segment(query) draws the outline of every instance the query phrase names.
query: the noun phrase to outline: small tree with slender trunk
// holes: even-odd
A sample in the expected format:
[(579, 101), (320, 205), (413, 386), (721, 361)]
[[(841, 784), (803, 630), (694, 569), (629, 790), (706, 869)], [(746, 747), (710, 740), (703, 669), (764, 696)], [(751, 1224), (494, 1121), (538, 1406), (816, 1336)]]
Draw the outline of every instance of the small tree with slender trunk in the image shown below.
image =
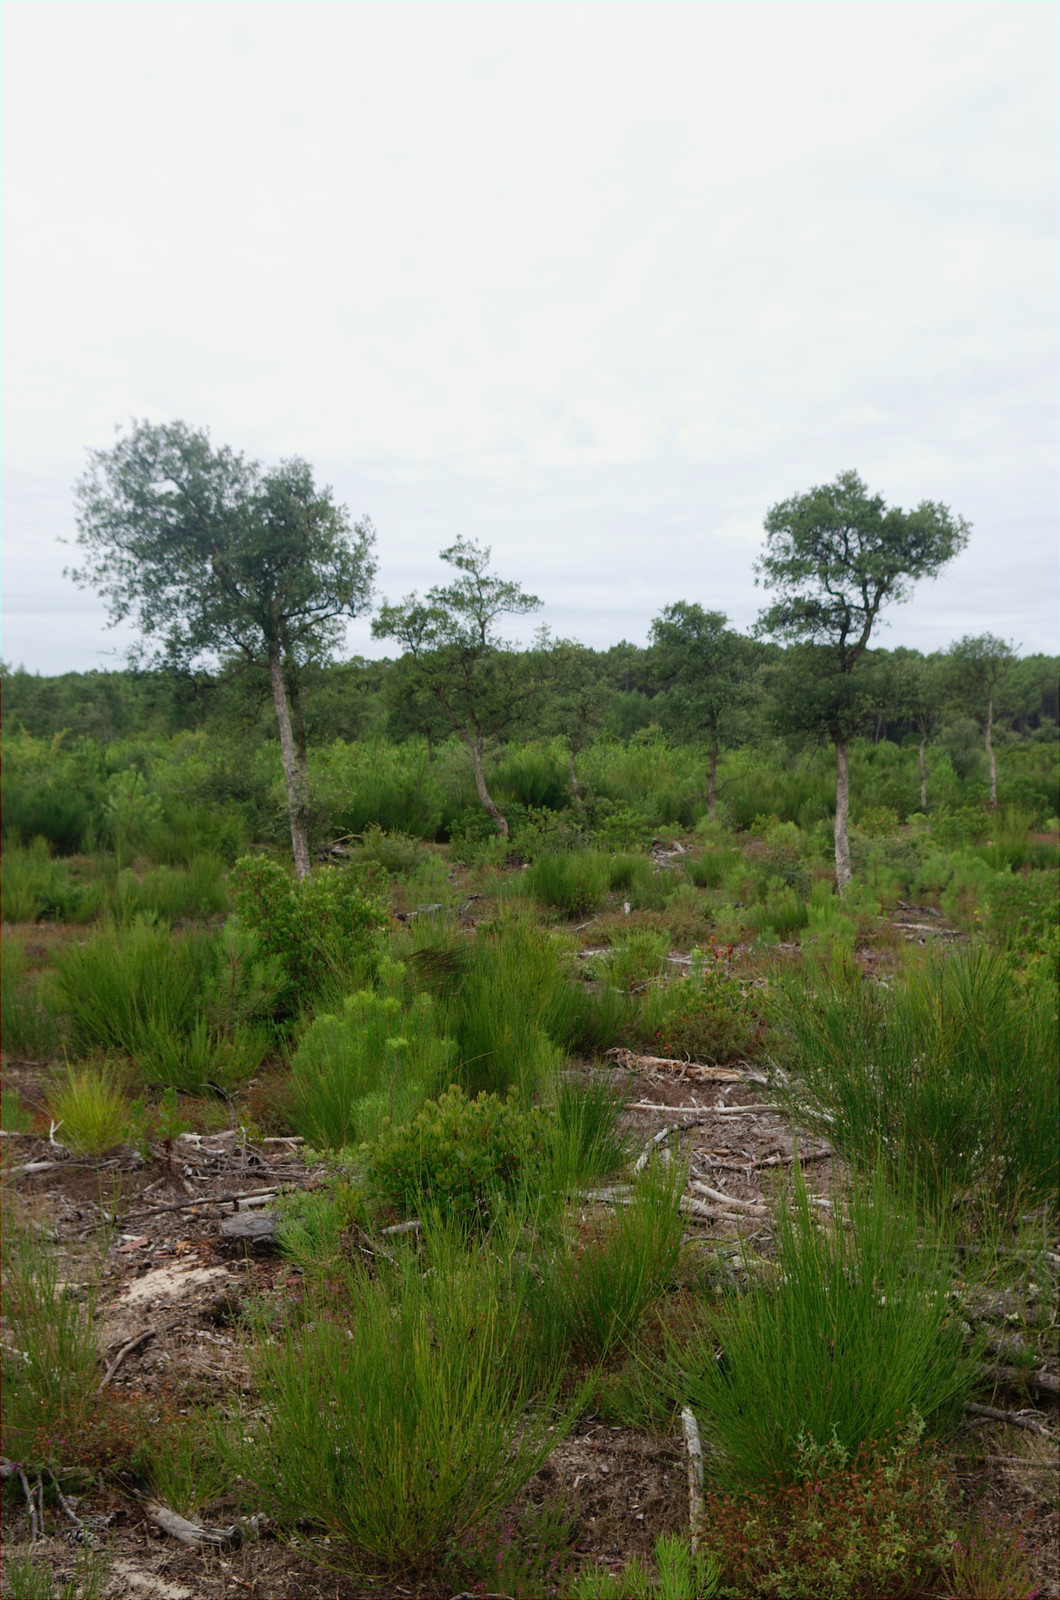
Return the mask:
[[(927, 500), (910, 513), (886, 506), (881, 496), (871, 494), (854, 471), (841, 473), (834, 482), (772, 506), (765, 518), (766, 548), (755, 567), (756, 581), (776, 592), (776, 601), (759, 615), (758, 632), (781, 639), (815, 645), (828, 654), (831, 676), (846, 678), (857, 673), (881, 607), (906, 598), (915, 579), (935, 576), (966, 545), (970, 526), (944, 506)], [(849, 800), (848, 719), (836, 717), (828, 730), (836, 748), (837, 793), (835, 839), (836, 885), (841, 893), (851, 878), (848, 832)], [(851, 704), (852, 693), (835, 693), (836, 705)]]
[(139, 422), (111, 450), (90, 451), (90, 468), (75, 488), (82, 565), (68, 573), (80, 585), (93, 587), (109, 602), (111, 625), (134, 615), (143, 634), (159, 640), (155, 663), (188, 669), (195, 661), (233, 658), (267, 669), (277, 721), (296, 871), (300, 879), (311, 873), (307, 825), (308, 789), (304, 729), (298, 696), (299, 668), (309, 661), (326, 659), (341, 638), (343, 619), (367, 608), (374, 571), (374, 529), (366, 518), (351, 526), (346, 509), (334, 503), (330, 488), (317, 489), (309, 464), (293, 457), (269, 472), (226, 447), (213, 448), (208, 433), (179, 422), (161, 425)]
[(406, 653), (409, 687), (417, 694), (430, 694), (441, 707), (449, 723), (470, 751), (478, 799), (504, 838), (508, 836), (508, 823), (490, 794), (485, 780), (484, 759), (488, 742), (512, 726), (543, 688), (530, 656), (507, 647), (498, 636), (498, 618), (507, 615), (526, 615), (540, 608), (541, 601), (514, 583), (489, 575), (490, 549), (461, 539), (441, 553), (441, 558), (456, 570), (457, 576), (449, 585), (432, 587), (422, 602), (414, 593), (395, 606), (385, 601), (372, 625), (373, 636), (398, 639)]
[(990, 807), (997, 808), (997, 779), (993, 732), (1005, 680), (1017, 659), (1013, 646), (989, 633), (979, 636), (966, 636), (953, 644), (947, 653), (949, 684), (952, 699), (978, 724), (983, 732), (989, 767)]
[(708, 821), (716, 821), (717, 761), (723, 726), (746, 692), (748, 670), (746, 642), (727, 626), (728, 618), (721, 612), (708, 612), (694, 602), (678, 601), (666, 607), (650, 626), (653, 667), (664, 691), (661, 707), (665, 720), (673, 725), (682, 737), (705, 738), (708, 746)]

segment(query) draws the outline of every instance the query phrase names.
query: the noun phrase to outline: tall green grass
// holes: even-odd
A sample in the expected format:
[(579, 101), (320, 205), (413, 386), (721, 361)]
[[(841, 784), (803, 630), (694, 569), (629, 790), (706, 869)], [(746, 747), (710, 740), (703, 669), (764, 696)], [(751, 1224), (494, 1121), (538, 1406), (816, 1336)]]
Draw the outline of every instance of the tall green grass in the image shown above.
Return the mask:
[(54, 987), (50, 974), (34, 977), (29, 974), (24, 942), (13, 934), (5, 934), (0, 942), (0, 1034), (5, 1052), (11, 1057), (34, 1061), (46, 1060), (57, 1051), (60, 1041), (60, 1024), (54, 1000)]
[(851, 1190), (847, 1220), (823, 1218), (811, 1205), (796, 1168), (790, 1202), (777, 1210), (775, 1277), (749, 1292), (732, 1291), (719, 1307), (708, 1335), (681, 1346), (671, 1339), (669, 1355), (678, 1391), (692, 1408), (717, 1451), (717, 1470), (724, 1481), (749, 1486), (794, 1477), (800, 1437), (824, 1446), (832, 1441), (853, 1455), (863, 1442), (882, 1438), (885, 1428), (905, 1424), (913, 1413), (942, 1425), (954, 1417), (975, 1376), (976, 1364), (967, 1354), (949, 1293), (951, 1276), (948, 1258), (935, 1238), (921, 1235), (912, 1212), (896, 1207), (880, 1177)]
[(541, 855), (527, 869), (523, 879), (525, 886), (541, 906), (554, 910), (571, 919), (587, 915), (603, 906), (611, 883), (611, 867), (607, 857), (596, 851), (546, 853)]
[(838, 1152), (867, 1168), (880, 1164), (897, 1191), (938, 1217), (957, 1201), (1014, 1223), (1023, 1207), (1045, 1203), (1055, 1209), (1060, 1163), (1058, 1083), (1058, 1013), (1056, 976), (1039, 965), (1026, 971), (999, 952), (980, 947), (931, 960), (910, 972), (895, 991), (866, 981), (834, 983), (812, 998), (796, 982), (783, 987), (779, 1018), (789, 1041), (785, 1059), (790, 1069), (789, 1098), (794, 1116), (827, 1136)]
[(289, 1315), (277, 1333), (266, 1323), (247, 1351), (266, 1409), (261, 1421), (241, 1425), (231, 1459), (267, 1512), (287, 1527), (330, 1539), (328, 1561), (360, 1572), (424, 1570), (457, 1541), (472, 1534), (515, 1495), (570, 1427), (578, 1402), (556, 1411), (557, 1379), (539, 1394), (516, 1359), (526, 1277), (514, 1246), (467, 1252), (466, 1236), (429, 1217), (425, 1222), (427, 1270), (409, 1251), (378, 1263), (376, 1275), (350, 1269), (338, 1294), (310, 1301), (303, 1316)]

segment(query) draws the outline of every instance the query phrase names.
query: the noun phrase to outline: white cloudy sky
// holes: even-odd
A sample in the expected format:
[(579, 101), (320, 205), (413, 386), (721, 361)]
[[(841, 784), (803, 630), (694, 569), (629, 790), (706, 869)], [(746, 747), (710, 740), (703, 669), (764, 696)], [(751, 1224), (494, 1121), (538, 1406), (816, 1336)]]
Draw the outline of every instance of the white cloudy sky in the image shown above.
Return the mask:
[[(894, 612), (879, 642), (935, 649), (968, 632), (994, 631), (1028, 650), (1057, 650), (1056, 276), (1057, 8), (1044, 0), (793, 0), (567, 0), (290, 3), (282, 0), (9, 0), (3, 7), (3, 659), (44, 673), (119, 663), (100, 605), (64, 578), (75, 478), (128, 418), (183, 419), (265, 462), (303, 454), (355, 516), (368, 512), (379, 528), (379, 592), (394, 598), (444, 577), (436, 553), (462, 534), (492, 545), (496, 569), (544, 598), (543, 621), (594, 646), (645, 638), (650, 619), (670, 600), (693, 599), (749, 628), (764, 598), (751, 579), (767, 506), (853, 467), (894, 505), (942, 500), (974, 524), (971, 545), (947, 573)], [(350, 650), (378, 654), (361, 620), (349, 629)]]

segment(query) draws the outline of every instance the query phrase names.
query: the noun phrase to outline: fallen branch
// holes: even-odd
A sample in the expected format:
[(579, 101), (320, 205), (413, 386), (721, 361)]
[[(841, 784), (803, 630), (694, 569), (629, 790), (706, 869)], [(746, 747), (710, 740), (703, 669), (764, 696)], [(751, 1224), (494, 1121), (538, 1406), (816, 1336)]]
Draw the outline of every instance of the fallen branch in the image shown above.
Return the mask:
[(1052, 1431), (1041, 1422), (1024, 1414), (983, 1405), (973, 1402), (966, 1402), (962, 1408), (964, 1413), (972, 1416), (1000, 1422), (1053, 1438)]
[(150, 1521), (183, 1544), (195, 1549), (215, 1548), (225, 1553), (238, 1549), (244, 1541), (244, 1532), (240, 1524), (233, 1524), (226, 1528), (208, 1528), (187, 1520), (152, 1499), (145, 1499), (143, 1503), (144, 1512)]
[(233, 1203), (246, 1199), (275, 1195), (277, 1191), (275, 1184), (248, 1191), (229, 1193), (218, 1196), (202, 1196), (189, 1199), (185, 1201), (150, 1207), (139, 1210), (130, 1210), (126, 1215), (125, 1220), (135, 1217), (147, 1216), (180, 1211), (202, 1205), (209, 1205)]
[(698, 1194), (702, 1194), (709, 1199), (724, 1205), (732, 1206), (762, 1218), (769, 1217), (769, 1210), (762, 1202), (747, 1201), (728, 1196), (697, 1180), (692, 1180), (689, 1186)]
[(656, 1148), (662, 1144), (672, 1133), (680, 1131), (680, 1125), (674, 1125), (662, 1129), (651, 1139), (634, 1164), (631, 1170), (633, 1175), (639, 1173), (648, 1163)]
[(1018, 1388), (1024, 1386), (1040, 1393), (1056, 1396), (1060, 1395), (1060, 1379), (1045, 1368), (1034, 1370), (1019, 1367), (998, 1365), (981, 1368), (981, 1375), (984, 1380), (1001, 1385), (1008, 1385)]
[(702, 1445), (696, 1420), (690, 1408), (686, 1407), (681, 1410), (681, 1422), (688, 1452), (688, 1469), (690, 1532), (690, 1547), (693, 1555), (698, 1552), (699, 1532), (704, 1522), (703, 1491), (703, 1462)]

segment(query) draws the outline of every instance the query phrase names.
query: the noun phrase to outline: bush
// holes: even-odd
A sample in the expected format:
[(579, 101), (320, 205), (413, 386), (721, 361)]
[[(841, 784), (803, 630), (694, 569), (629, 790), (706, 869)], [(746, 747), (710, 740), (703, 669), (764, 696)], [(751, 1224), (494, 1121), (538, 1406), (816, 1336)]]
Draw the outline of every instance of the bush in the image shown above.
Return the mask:
[(638, 1043), (661, 1056), (697, 1058), (712, 1064), (756, 1056), (762, 1046), (765, 1025), (752, 993), (728, 972), (724, 953), (711, 943), (706, 950), (694, 951), (689, 976), (659, 982), (645, 996), (636, 1030)]
[(481, 1094), (471, 1101), (455, 1083), (436, 1101), (428, 1101), (408, 1125), (385, 1124), (368, 1153), (365, 1180), (382, 1199), (404, 1217), (435, 1208), (454, 1221), (473, 1228), (488, 1225), (499, 1195), (514, 1196), (540, 1164), (548, 1142), (548, 1121), (540, 1110), (522, 1110), (492, 1095)]
[(618, 1122), (629, 1093), (624, 1085), (616, 1086), (612, 1075), (592, 1074), (587, 1079), (565, 1076), (560, 1078), (552, 1111), (551, 1186), (557, 1193), (589, 1184), (615, 1171), (625, 1163), (628, 1143), (619, 1130)]
[(719, 1454), (719, 1469), (729, 1481), (749, 1486), (768, 1484), (778, 1474), (788, 1483), (800, 1479), (798, 1444), (803, 1436), (853, 1454), (867, 1441), (881, 1439), (885, 1428), (916, 1413), (945, 1422), (953, 1417), (975, 1376), (975, 1362), (966, 1355), (949, 1299), (950, 1267), (937, 1242), (919, 1237), (913, 1217), (890, 1202), (882, 1178), (851, 1191), (847, 1226), (821, 1221), (812, 1208), (796, 1168), (791, 1203), (778, 1212), (776, 1231), (777, 1279), (749, 1293), (729, 1293), (716, 1319), (715, 1337), (669, 1348), (681, 1395), (702, 1420)]
[[(730, 1496), (707, 1492), (702, 1537), (719, 1561), (725, 1593), (782, 1600), (811, 1595), (843, 1598), (952, 1592), (939, 1586), (953, 1545), (953, 1513), (944, 1466), (921, 1440), (918, 1420), (913, 1418), (852, 1450), (842, 1445), (834, 1434), (822, 1444), (809, 1434), (800, 1434), (794, 1443), (793, 1473), (761, 1491)], [(961, 1588), (959, 1594), (998, 1592)]]
[(292, 1059), (287, 1112), (294, 1127), (314, 1145), (332, 1149), (355, 1145), (374, 1136), (384, 1119), (401, 1124), (417, 1111), (425, 1098), (438, 1092), (452, 1073), (456, 1045), (437, 1034), (434, 1002), (424, 993), (405, 1008), (395, 996), (362, 991), (347, 997), (339, 1014), (318, 1014), (302, 1036)]
[(1014, 1223), (1023, 1207), (1044, 1202), (1055, 1207), (1060, 1165), (1057, 1060), (1057, 991), (1054, 974), (1035, 968), (1021, 984), (1019, 971), (1000, 953), (981, 948), (927, 962), (909, 975), (896, 992), (871, 983), (835, 984), (813, 999), (797, 983), (778, 990), (779, 1012), (789, 1043), (786, 1059), (792, 1072), (788, 1094), (796, 1120), (825, 1132), (837, 1151), (867, 1167), (880, 1163), (897, 1190), (938, 1216), (957, 1198)]
[(78, 1068), (68, 1065), (48, 1089), (47, 1103), (48, 1113), (62, 1133), (60, 1142), (68, 1146), (75, 1154), (96, 1157), (118, 1145), (130, 1132), (130, 1108), (112, 1069), (105, 1065), (88, 1065)]
[(667, 967), (670, 944), (666, 933), (658, 933), (645, 929), (632, 931), (626, 938), (614, 941), (605, 955), (596, 958), (593, 964), (594, 975), (598, 972), (620, 989), (629, 990), (647, 983), (650, 979), (658, 977)]
[(36, 1061), (48, 1059), (58, 1048), (60, 1037), (59, 1020), (53, 1003), (53, 986), (48, 978), (33, 978), (28, 973), (24, 943), (12, 935), (5, 935), (0, 943), (0, 1033), (5, 1051), (9, 1056)]
[(20, 845), (15, 834), (7, 833), (0, 863), (0, 898), (3, 920), (10, 923), (23, 923), (41, 920), (89, 920), (98, 907), (99, 893), (74, 883), (65, 864), (52, 859), (48, 840), (38, 836), (26, 847)]
[(374, 975), (383, 954), (382, 934), (388, 916), (369, 879), (351, 867), (318, 868), (313, 876), (297, 882), (289, 871), (265, 857), (243, 857), (234, 865), (230, 880), (235, 889), (237, 914), (241, 922), (256, 935), (264, 953), (278, 962), (283, 976), (275, 1004), (287, 1015), (298, 1011), (327, 985), (353, 987)]

